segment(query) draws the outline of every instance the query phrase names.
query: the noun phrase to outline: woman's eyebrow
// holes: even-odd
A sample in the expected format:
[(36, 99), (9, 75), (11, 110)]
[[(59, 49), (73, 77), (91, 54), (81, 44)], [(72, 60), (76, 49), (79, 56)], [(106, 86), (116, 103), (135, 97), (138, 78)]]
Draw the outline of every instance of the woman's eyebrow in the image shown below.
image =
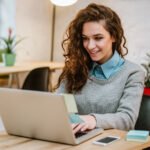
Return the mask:
[(82, 34), (82, 37), (86, 37), (99, 36), (104, 36), (100, 33), (96, 34), (91, 35), (93, 36), (89, 36)]

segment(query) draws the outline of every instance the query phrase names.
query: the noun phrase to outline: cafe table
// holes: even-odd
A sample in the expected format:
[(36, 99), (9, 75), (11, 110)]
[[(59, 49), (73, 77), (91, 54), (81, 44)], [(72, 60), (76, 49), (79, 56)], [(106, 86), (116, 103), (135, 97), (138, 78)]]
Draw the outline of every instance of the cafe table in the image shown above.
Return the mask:
[[(44, 141), (40, 140), (33, 139), (22, 137), (17, 136), (9, 135), (4, 131), (1, 131), (0, 134), (0, 150), (141, 150), (145, 148), (150, 147), (150, 136), (147, 142), (133, 142), (126, 141), (125, 137), (127, 132), (125, 131), (115, 129), (111, 129), (109, 130), (104, 130), (104, 132), (95, 137), (88, 140), (87, 141), (75, 146), (64, 144), (53, 142)], [(110, 135), (113, 136), (119, 136), (120, 138), (120, 140), (114, 142), (106, 146), (94, 145), (92, 142), (99, 139)]]
[[(49, 67), (50, 71), (53, 72), (56, 70), (61, 69), (64, 67), (64, 63), (62, 62), (55, 62), (37, 61), (39, 62), (35, 61), (37, 62), (33, 61), (35, 62), (22, 62), (18, 63), (20, 62), (17, 63), (13, 66), (4, 66), (4, 64), (2, 63), (0, 63), (0, 75), (9, 75), (8, 87), (12, 87), (12, 82), (15, 77), (17, 82), (17, 87), (19, 87), (19, 82), (18, 75), (19, 73), (28, 72), (36, 68), (41, 67)], [(50, 75), (50, 79), (51, 80), (51, 77)], [(52, 82), (50, 81), (50, 83)]]

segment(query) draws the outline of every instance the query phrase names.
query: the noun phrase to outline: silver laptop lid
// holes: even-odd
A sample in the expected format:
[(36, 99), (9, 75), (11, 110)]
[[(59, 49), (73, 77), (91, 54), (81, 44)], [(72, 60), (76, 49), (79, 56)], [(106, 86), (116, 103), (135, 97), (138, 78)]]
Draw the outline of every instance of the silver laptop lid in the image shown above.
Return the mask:
[(69, 120), (68, 116), (69, 114), (67, 108), (68, 107), (65, 102), (65, 98), (67, 98), (67, 95), (51, 94), (53, 93), (45, 92), (30, 91), (14, 89), (0, 88), (0, 115), (2, 118), (5, 127), (8, 133), (10, 134), (28, 137), (40, 139), (44, 140), (53, 141), (70, 144), (75, 144), (75, 138), (72, 132), (72, 129)]

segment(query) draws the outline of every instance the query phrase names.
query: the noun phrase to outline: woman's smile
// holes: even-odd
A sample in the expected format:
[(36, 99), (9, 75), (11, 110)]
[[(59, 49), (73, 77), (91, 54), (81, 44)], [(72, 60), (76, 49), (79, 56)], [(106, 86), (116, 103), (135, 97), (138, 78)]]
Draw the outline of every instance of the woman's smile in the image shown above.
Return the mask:
[(105, 62), (113, 55), (112, 44), (112, 43), (116, 41), (114, 39), (110, 34), (104, 27), (103, 22), (85, 22), (83, 26), (82, 36), (83, 40), (83, 45), (85, 49), (86, 49), (90, 56), (92, 60), (96, 62), (101, 64)]

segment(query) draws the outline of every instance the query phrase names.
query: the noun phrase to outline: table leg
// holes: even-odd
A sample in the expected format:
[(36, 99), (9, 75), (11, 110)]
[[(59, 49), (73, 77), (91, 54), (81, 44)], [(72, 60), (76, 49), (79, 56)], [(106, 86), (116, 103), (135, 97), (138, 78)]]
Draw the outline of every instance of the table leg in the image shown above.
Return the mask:
[(9, 89), (10, 88), (12, 87), (13, 79), (13, 74), (9, 74), (8, 85)]
[(17, 88), (21, 87), (19, 85), (19, 81), (18, 74), (9, 74), (8, 85), (9, 88), (12, 88), (13, 87), (13, 83), (14, 79), (16, 80)]

